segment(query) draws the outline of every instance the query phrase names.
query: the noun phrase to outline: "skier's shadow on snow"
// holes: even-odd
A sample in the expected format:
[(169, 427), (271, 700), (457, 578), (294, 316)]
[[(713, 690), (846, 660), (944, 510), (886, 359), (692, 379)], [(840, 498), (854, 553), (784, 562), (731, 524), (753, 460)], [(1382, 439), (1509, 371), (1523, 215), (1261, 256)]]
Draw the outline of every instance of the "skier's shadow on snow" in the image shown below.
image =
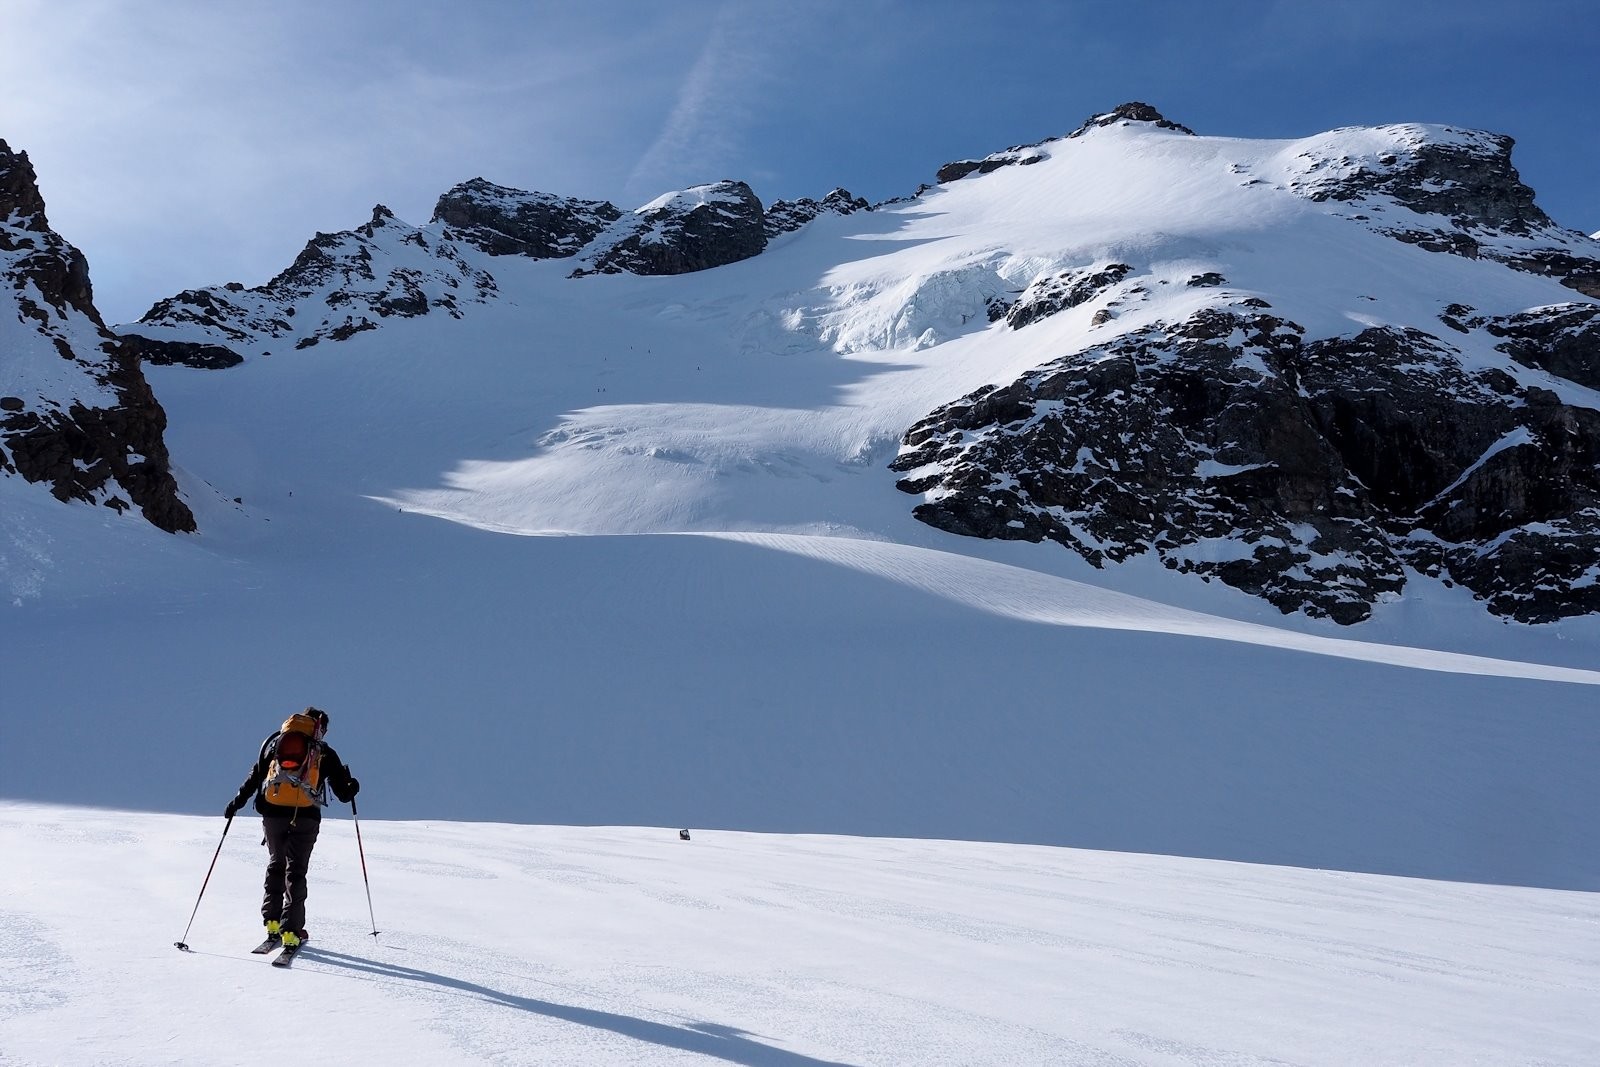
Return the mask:
[(454, 990), (496, 1004), (616, 1033), (639, 1040), (754, 1067), (849, 1067), (836, 1061), (827, 1061), (763, 1045), (738, 1029), (711, 1023), (694, 1023), (681, 1026), (660, 1023), (620, 1014), (509, 994), (475, 983), (427, 971), (308, 946), (301, 955), (306, 959), (383, 978), (400, 979)]

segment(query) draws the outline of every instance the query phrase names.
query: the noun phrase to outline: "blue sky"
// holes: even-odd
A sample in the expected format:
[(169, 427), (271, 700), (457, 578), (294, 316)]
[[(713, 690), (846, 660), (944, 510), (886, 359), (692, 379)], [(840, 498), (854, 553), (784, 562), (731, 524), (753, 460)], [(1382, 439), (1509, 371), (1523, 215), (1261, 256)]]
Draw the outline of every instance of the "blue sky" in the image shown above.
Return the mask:
[(234, 280), (258, 285), (287, 264), (313, 232), (359, 225), (379, 201), (410, 222), (425, 222), (439, 193), (470, 177), (635, 207), (668, 190), (726, 177), (747, 180), (764, 200), (822, 194), (838, 184), (874, 201), (911, 192), (944, 162), (1060, 134), (1119, 102), (1143, 99), (1204, 135), (1293, 138), (1344, 125), (1422, 120), (1486, 128), (1516, 137), (1515, 164), (1560, 224), (1600, 231), (1600, 3), (1593, 0), (1350, 0), (1317, 4), (1295, 0), (1087, 0), (1000, 4), (932, 0), (476, 2), (163, 0), (4, 0), (4, 63), (0, 63), (0, 137), (32, 156), (55, 226), (89, 255), (98, 303), (111, 321), (128, 321), (177, 289)]

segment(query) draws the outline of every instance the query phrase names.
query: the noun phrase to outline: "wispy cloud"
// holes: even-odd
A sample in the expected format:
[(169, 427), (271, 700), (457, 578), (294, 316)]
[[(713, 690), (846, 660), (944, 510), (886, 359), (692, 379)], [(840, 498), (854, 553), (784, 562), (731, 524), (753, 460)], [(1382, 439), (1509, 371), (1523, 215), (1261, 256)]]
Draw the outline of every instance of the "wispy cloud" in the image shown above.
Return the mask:
[(453, 183), (475, 176), (575, 195), (613, 197), (678, 83), (694, 25), (675, 14), (641, 11), (622, 28), (600, 13), (555, 3), (465, 14), (373, 1), (335, 5), (286, 0), (265, 7), (175, 0), (152, 6), (127, 0), (4, 0), (10, 37), (0, 72), (0, 135), (34, 159), (55, 226), (90, 255), (101, 309), (113, 319), (127, 319), (178, 288), (230, 281), (260, 282), (283, 267), (313, 231), (352, 227), (380, 199), (410, 221), (425, 222), (436, 197)]
[(682, 82), (675, 103), (659, 134), (638, 160), (625, 183), (627, 193), (644, 201), (670, 188), (733, 177), (720, 171), (741, 156), (741, 142), (764, 96), (780, 81), (778, 47), (796, 26), (796, 17), (788, 12), (729, 1), (720, 8), (713, 19), (698, 58)]
[(1146, 99), (1202, 132), (1285, 137), (1339, 124), (1416, 119), (1484, 125), (1519, 137), (1518, 165), (1548, 210), (1593, 232), (1596, 157), (1588, 70), (1600, 40), (1595, 0), (1524, 0), (1516, 25), (1504, 23), (1505, 0), (1352, 0), (1319, 20), (1288, 0), (1252, 5), (1198, 5), (1186, 0), (1140, 0), (1141, 18), (1126, 17), (1118, 0), (1019, 0), (1002, 11), (966, 0), (614, 0), (479, 0), (454, 7), (424, 0), (275, 0), (268, 4), (185, 0), (0, 0), (6, 47), (0, 67), (0, 135), (33, 157), (54, 224), (89, 255), (102, 312), (128, 317), (180, 288), (237, 279), (253, 285), (282, 269), (312, 232), (355, 226), (379, 200), (409, 221), (422, 222), (450, 184), (478, 175), (509, 185), (636, 206), (672, 189), (723, 178), (748, 179), (763, 197), (817, 195), (839, 183), (871, 197), (905, 194), (943, 161), (1053, 134), (1124, 99)]

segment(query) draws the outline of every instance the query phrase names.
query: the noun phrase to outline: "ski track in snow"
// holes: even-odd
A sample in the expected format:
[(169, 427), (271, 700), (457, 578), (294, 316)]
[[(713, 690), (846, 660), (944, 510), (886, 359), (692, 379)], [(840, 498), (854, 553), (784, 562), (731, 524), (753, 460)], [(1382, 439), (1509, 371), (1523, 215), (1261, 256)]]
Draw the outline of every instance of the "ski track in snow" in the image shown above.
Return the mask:
[(264, 1022), (263, 1004), (287, 1003), (324, 1062), (464, 1064), (621, 1063), (850, 1064), (1325, 1064), (1594, 1063), (1600, 1042), (1587, 1018), (1600, 988), (1600, 906), (1593, 895), (1033, 846), (698, 831), (685, 843), (671, 829), (367, 822), (363, 833), (380, 936), (372, 938), (353, 832), (342, 818), (325, 824), (311, 878), (310, 943), (287, 974), (251, 955), (262, 855), (246, 820), (229, 836), (187, 939), (194, 953), (173, 951), (213, 849), (218, 820), (0, 803), (0, 890), (8, 902), (0, 937), (0, 1060), (23, 1067), (89, 1064), (281, 1063), (281, 1035)]

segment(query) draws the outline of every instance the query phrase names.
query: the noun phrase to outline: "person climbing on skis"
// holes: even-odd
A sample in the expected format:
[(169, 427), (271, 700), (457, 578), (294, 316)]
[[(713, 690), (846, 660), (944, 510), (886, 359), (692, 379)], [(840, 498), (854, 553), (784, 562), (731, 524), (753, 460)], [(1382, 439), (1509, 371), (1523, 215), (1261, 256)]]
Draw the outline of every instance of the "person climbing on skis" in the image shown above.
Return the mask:
[(254, 765), (234, 799), (224, 809), (230, 820), (254, 794), (254, 809), (262, 815), (265, 843), (269, 851), (261, 910), (269, 942), (279, 942), (287, 949), (296, 947), (308, 937), (305, 927), (307, 874), (329, 788), (340, 802), (352, 803), (360, 786), (333, 748), (324, 742), (329, 720), (327, 712), (312, 706), (291, 716), (263, 742)]

